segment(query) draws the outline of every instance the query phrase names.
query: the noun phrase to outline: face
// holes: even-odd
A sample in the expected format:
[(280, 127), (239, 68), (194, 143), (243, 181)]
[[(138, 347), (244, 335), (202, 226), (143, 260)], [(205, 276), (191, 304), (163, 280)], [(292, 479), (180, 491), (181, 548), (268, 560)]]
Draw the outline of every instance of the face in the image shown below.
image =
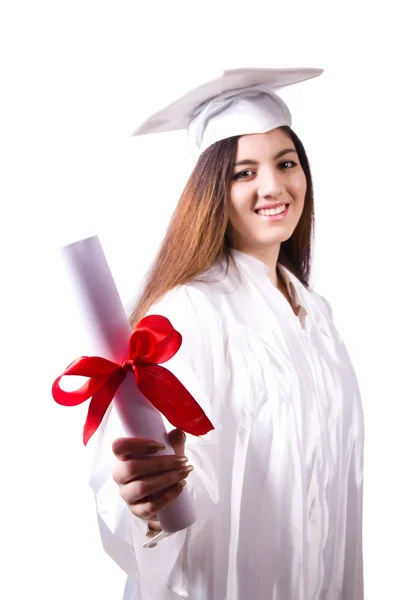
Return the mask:
[(276, 129), (264, 134), (247, 135), (239, 137), (230, 194), (231, 202), (229, 228), (232, 247), (262, 259), (270, 253), (278, 255), (281, 243), (290, 238), (297, 225), (302, 214), (307, 186), (306, 178), (293, 142), (283, 130)]

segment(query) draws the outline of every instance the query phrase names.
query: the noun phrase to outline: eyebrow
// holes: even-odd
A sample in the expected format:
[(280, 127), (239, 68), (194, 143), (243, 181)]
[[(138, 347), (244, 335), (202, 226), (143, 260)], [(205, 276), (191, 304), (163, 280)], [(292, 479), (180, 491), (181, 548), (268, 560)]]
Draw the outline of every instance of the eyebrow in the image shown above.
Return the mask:
[[(292, 152), (296, 154), (297, 154), (297, 152), (295, 148), (287, 148), (278, 152), (277, 154), (273, 156), (273, 160), (277, 160), (283, 156)], [(234, 164), (234, 168), (235, 167), (243, 165), (255, 165), (259, 162), (251, 159), (243, 159), (238, 161)]]

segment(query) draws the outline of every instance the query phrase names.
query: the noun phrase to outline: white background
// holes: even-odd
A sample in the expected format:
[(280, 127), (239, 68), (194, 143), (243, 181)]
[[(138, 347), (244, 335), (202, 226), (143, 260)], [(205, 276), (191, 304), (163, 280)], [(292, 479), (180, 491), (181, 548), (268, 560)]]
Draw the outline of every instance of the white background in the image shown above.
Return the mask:
[(85, 340), (71, 301), (52, 263), (57, 246), (95, 233), (99, 234), (124, 303), (135, 292), (149, 264), (192, 167), (183, 132), (148, 138), (129, 137), (141, 120), (196, 85), (218, 75), (223, 68), (247, 67), (324, 66), (324, 76), (281, 93), (293, 113), (293, 126), (305, 145), (313, 170), (317, 217), (317, 242), (313, 286), (330, 300), (337, 324), (353, 359), (361, 384), (366, 420), (364, 545), (367, 600), (397, 599), (395, 538), (397, 534), (395, 464), (397, 454), (395, 364), (396, 319), (395, 315), (396, 157), (396, 42), (392, 2), (263, 1), (93, 1), (85, 0), (20, 2), (4, 1), (0, 14), (1, 273), (1, 338), (2, 359), (0, 439), (1, 445), (0, 540), (2, 555), (0, 595), (5, 600), (36, 598), (43, 600), (105, 600), (121, 598), (124, 576), (102, 550), (97, 530), (93, 498), (87, 484), (87, 452), (80, 441), (86, 406), (70, 409), (55, 405), (50, 393), (51, 381), (81, 352)]

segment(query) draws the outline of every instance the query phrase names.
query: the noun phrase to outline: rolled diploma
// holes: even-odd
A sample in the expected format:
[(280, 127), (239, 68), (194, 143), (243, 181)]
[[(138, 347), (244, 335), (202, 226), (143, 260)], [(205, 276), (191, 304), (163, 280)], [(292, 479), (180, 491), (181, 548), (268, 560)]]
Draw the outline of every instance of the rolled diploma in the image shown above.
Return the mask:
[[(129, 339), (132, 331), (101, 245), (96, 235), (61, 248), (61, 258), (63, 262), (85, 324), (97, 355), (119, 364), (127, 356)], [(147, 438), (163, 443), (167, 448), (156, 455), (174, 454), (173, 448), (169, 443), (167, 434), (161, 414), (146, 398), (137, 387), (134, 374), (129, 371), (125, 379), (118, 389), (113, 400), (113, 407), (117, 412), (128, 436), (134, 437)], [(158, 518), (164, 532), (171, 533), (187, 528), (195, 522), (196, 517), (189, 494), (186, 487), (179, 496), (168, 505), (159, 511)]]

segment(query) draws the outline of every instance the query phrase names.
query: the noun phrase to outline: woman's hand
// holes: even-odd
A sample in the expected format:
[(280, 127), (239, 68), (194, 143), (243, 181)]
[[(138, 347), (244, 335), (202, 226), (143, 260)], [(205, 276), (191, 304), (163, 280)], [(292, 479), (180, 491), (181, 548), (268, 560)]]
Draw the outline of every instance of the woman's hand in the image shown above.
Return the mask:
[(168, 434), (169, 441), (175, 451), (175, 455), (154, 456), (156, 452), (161, 451), (165, 447), (151, 440), (136, 438), (120, 438), (113, 441), (112, 449), (117, 459), (113, 472), (113, 478), (118, 485), (123, 499), (127, 504), (134, 515), (149, 522), (150, 529), (155, 532), (162, 531), (157, 519), (157, 512), (174, 500), (181, 493), (186, 482), (186, 478), (194, 467), (186, 465), (188, 459), (184, 455), (185, 435), (183, 431), (176, 429)]

